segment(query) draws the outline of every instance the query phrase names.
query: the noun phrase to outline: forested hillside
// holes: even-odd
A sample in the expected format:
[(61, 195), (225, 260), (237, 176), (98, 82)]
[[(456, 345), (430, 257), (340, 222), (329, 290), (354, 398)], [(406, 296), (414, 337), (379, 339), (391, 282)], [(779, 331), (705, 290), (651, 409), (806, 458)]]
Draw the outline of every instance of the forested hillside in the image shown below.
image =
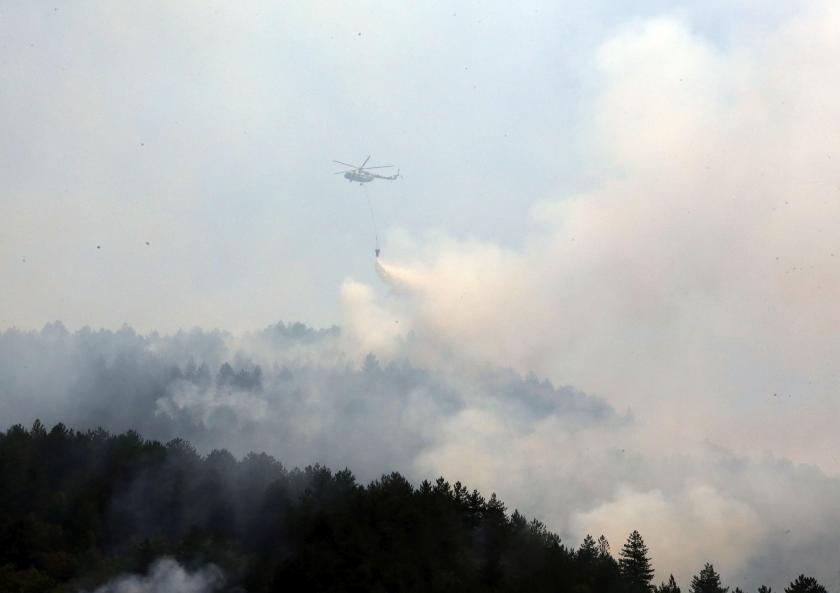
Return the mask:
[[(680, 591), (673, 577), (654, 588), (652, 561), (640, 533), (634, 531), (614, 558), (607, 539), (587, 537), (578, 549), (568, 546), (536, 519), (530, 521), (498, 499), (441, 478), (414, 486), (395, 472), (365, 486), (358, 484), (349, 469), (335, 472), (319, 465), (290, 470), (268, 455), (252, 453), (240, 460), (219, 449), (202, 458), (188, 442), (176, 439), (165, 444), (144, 439), (134, 431), (114, 436), (103, 430), (80, 432), (58, 424), (49, 430), (37, 421), (30, 430), (18, 425), (0, 434), (0, 592), (123, 590), (102, 585), (121, 575), (144, 575), (165, 559), (174, 559), (189, 573), (213, 575), (201, 581), (201, 591), (406, 591), (617, 592)], [(721, 593), (726, 591), (713, 567), (707, 564), (691, 582), (691, 593)], [(786, 589), (789, 593), (822, 593), (826, 589), (803, 575)]]

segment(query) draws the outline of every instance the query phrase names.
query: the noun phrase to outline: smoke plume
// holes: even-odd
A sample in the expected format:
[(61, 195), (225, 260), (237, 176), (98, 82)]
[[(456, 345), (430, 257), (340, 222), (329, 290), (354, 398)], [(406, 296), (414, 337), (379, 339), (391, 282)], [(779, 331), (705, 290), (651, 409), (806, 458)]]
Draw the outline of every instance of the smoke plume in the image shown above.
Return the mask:
[(201, 568), (193, 572), (187, 570), (171, 558), (160, 558), (152, 565), (146, 575), (126, 575), (120, 576), (96, 589), (93, 593), (212, 593), (220, 588), (223, 582), (222, 575), (219, 569), (212, 565)]

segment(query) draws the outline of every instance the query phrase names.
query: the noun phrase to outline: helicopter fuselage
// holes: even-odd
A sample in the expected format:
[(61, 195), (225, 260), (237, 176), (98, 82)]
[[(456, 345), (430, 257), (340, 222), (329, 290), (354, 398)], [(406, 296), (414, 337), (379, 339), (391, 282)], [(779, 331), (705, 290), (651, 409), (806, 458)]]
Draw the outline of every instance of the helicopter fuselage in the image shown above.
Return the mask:
[(365, 183), (373, 181), (374, 175), (361, 171), (348, 171), (344, 173), (344, 178), (352, 182)]

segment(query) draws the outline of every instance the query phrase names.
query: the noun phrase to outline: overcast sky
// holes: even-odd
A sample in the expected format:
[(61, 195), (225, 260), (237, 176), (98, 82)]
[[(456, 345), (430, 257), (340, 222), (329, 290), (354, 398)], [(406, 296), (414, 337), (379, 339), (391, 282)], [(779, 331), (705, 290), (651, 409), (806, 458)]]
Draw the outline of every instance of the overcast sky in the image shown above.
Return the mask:
[(562, 199), (614, 176), (592, 136), (593, 106), (603, 80), (596, 67), (597, 49), (630, 22), (673, 14), (714, 47), (727, 48), (736, 39), (761, 34), (788, 14), (760, 3), (715, 9), (716, 3), (639, 2), (630, 13), (623, 3), (497, 2), (429, 3), (197, 2), (125, 4), (106, 2), (5, 2), (0, 5), (0, 171), (2, 175), (0, 237), (4, 289), (0, 295), (0, 324), (31, 328), (58, 318), (73, 327), (131, 324), (144, 329), (168, 330), (196, 325), (255, 330), (282, 317), (322, 325), (341, 321), (335, 293), (348, 276), (374, 282), (371, 258), (374, 236), (362, 189), (335, 175), (332, 159), (399, 165), (405, 178), (397, 183), (373, 183), (369, 188), (387, 254), (396, 234), (424, 238), (430, 233), (520, 246), (534, 231), (528, 209), (540, 199)]
[[(0, 328), (37, 329), (56, 319), (71, 329), (130, 326), (145, 334), (195, 327), (228, 329), (223, 355), (199, 360), (258, 359), (268, 368), (289, 354), (244, 347), (236, 336), (285, 320), (342, 328), (340, 341), (305, 355), (305, 365), (339, 369), (373, 351), (381, 361), (408, 361), (469, 401), (462, 409), (436, 408), (426, 418), (435, 434), (413, 433), (398, 457), (372, 462), (362, 441), (346, 451), (371, 473), (394, 461), (407, 464), (417, 476), (440, 472), (498, 491), (573, 537), (597, 525), (614, 540), (637, 527), (682, 578), (707, 559), (723, 563), (729, 575), (759, 575), (781, 565), (772, 558), (814, 559), (839, 545), (823, 533), (840, 518), (827, 500), (812, 501), (814, 517), (797, 515), (803, 492), (789, 483), (800, 479), (822, 493), (837, 490), (840, 404), (836, 355), (840, 350), (840, 152), (840, 11), (835, 2), (623, 2), (259, 3), (183, 2), (0, 2)], [(611, 417), (633, 419), (618, 433), (610, 419), (585, 442), (551, 411), (508, 426), (496, 383), (479, 378), (484, 365), (575, 387), (609, 406)], [(372, 163), (397, 164), (405, 178), (368, 185), (384, 255), (374, 266), (374, 232), (363, 189), (337, 175), (332, 159), (358, 163), (370, 153)], [(550, 459), (526, 472), (549, 483), (578, 480), (581, 495), (559, 501), (527, 499), (528, 485), (510, 476), (524, 459)], [(167, 384), (151, 399), (165, 410), (216, 405), (219, 395)], [(3, 397), (17, 406), (30, 379), (10, 379), (18, 337), (7, 335)], [(675, 536), (695, 532), (725, 551), (726, 559), (711, 559), (703, 545), (667, 557)], [(767, 544), (788, 528), (779, 517), (803, 527), (788, 549)], [(613, 479), (621, 466), (613, 455), (632, 450), (636, 476)], [(770, 551), (758, 561), (743, 550), (760, 544)], [(600, 441), (599, 461), (579, 461)], [(79, 396), (78, 383), (58, 394)], [(254, 403), (236, 395), (233, 408)], [(64, 382), (60, 364), (51, 385)], [(779, 494), (768, 500), (760, 484)]]

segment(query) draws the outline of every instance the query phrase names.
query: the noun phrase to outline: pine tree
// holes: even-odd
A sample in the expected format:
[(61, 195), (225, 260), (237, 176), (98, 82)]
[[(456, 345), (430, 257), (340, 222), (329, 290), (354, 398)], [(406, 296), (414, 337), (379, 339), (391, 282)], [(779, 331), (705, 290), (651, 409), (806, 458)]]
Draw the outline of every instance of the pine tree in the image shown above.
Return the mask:
[(619, 566), (620, 574), (629, 587), (631, 592), (646, 592), (651, 590), (651, 584), (654, 573), (650, 560), (647, 547), (638, 531), (634, 530), (629, 536), (620, 553)]
[(727, 593), (729, 587), (722, 587), (719, 574), (714, 569), (713, 564), (706, 563), (704, 567), (699, 574), (694, 576), (692, 580), (690, 589), (691, 593)]
[(46, 429), (40, 419), (36, 419), (33, 424), (30, 432), (33, 438), (42, 438), (46, 437), (47, 433)]
[(667, 583), (663, 582), (656, 588), (656, 593), (681, 593), (680, 587), (677, 584), (673, 575), (671, 574)]
[(590, 534), (587, 534), (584, 539), (583, 542), (577, 552), (578, 557), (587, 561), (593, 560), (597, 555), (597, 546), (594, 540)]
[(814, 577), (807, 577), (803, 574), (800, 574), (789, 586), (785, 588), (785, 593), (827, 593), (825, 587), (818, 583)]
[(761, 585), (758, 589), (758, 593), (772, 593), (772, 588), (768, 587), (764, 585)]
[(602, 534), (597, 540), (597, 544), (598, 556), (601, 558), (605, 558), (610, 556), (610, 546), (608, 541), (606, 537)]

